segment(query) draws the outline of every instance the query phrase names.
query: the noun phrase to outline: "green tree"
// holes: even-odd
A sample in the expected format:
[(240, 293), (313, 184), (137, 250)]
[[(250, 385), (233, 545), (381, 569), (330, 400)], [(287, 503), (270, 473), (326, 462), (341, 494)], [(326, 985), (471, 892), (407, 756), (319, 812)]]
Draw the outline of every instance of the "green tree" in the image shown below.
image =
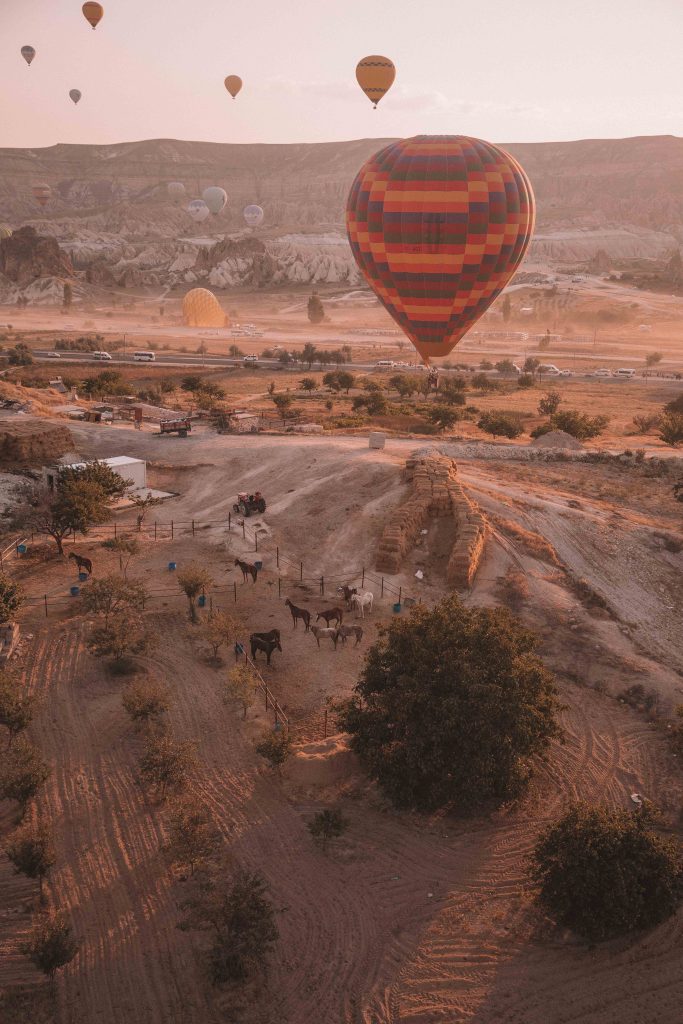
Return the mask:
[(20, 737), (5, 755), (0, 766), (0, 798), (13, 800), (19, 803), (22, 817), (30, 800), (32, 800), (51, 773), (38, 750), (27, 740)]
[(178, 742), (168, 733), (148, 735), (146, 746), (139, 760), (139, 771), (144, 783), (162, 802), (170, 792), (180, 792), (186, 787), (188, 774), (197, 766), (196, 745), (191, 741)]
[(466, 381), (461, 377), (458, 376), (446, 378), (440, 381), (438, 389), (438, 396), (441, 401), (448, 404), (461, 406), (465, 405), (465, 394), (467, 387)]
[(461, 417), (459, 411), (447, 405), (438, 404), (430, 406), (426, 413), (427, 419), (441, 429), (450, 429)]
[(308, 829), (314, 840), (320, 843), (324, 852), (330, 840), (340, 837), (348, 827), (348, 822), (339, 809), (324, 809), (314, 815), (307, 825)]
[(539, 900), (559, 923), (593, 942), (654, 926), (674, 913), (681, 898), (683, 881), (680, 846), (657, 833), (652, 815), (645, 810), (635, 814), (622, 809), (611, 809), (579, 803), (572, 806), (562, 818), (544, 831), (537, 842), (531, 861), (531, 874), (539, 889)]
[(673, 446), (677, 446), (683, 442), (683, 413), (669, 412), (665, 412), (659, 420), (659, 436), (662, 441), (668, 445)]
[(102, 543), (102, 547), (113, 551), (118, 555), (119, 563), (119, 570), (126, 579), (128, 569), (132, 560), (140, 552), (140, 546), (138, 540), (133, 537), (124, 536), (115, 537), (107, 540)]
[(495, 363), (495, 368), (499, 373), (504, 374), (512, 374), (516, 372), (515, 365), (512, 360), (508, 359), (504, 359)]
[(132, 681), (122, 692), (121, 699), (123, 708), (136, 725), (157, 722), (169, 709), (171, 704), (170, 691), (161, 683), (150, 678)]
[(4, 572), (0, 572), (0, 624), (4, 624), (12, 621), (23, 603), (24, 599), (23, 587)]
[(483, 391), (493, 391), (498, 389), (498, 382), (492, 379), (484, 373), (482, 372), (473, 375), (471, 382), (473, 388)]
[(154, 648), (158, 641), (158, 636), (148, 625), (144, 618), (131, 609), (123, 609), (110, 617), (107, 623), (93, 628), (88, 639), (88, 650), (96, 657), (111, 657), (113, 669), (120, 675), (133, 669), (133, 657), (148, 652)]
[(56, 857), (52, 833), (49, 827), (46, 823), (25, 822), (11, 835), (5, 848), (6, 855), (12, 864), (16, 873), (20, 873), (31, 879), (38, 879), (41, 897), (42, 896), (44, 879), (55, 862)]
[(195, 562), (191, 562), (177, 574), (178, 585), (187, 598), (190, 621), (194, 623), (198, 622), (196, 607), (196, 602), (199, 596), (213, 583), (213, 579), (208, 569)]
[(646, 370), (648, 371), (661, 362), (663, 358), (663, 354), (658, 351), (653, 351), (646, 356), (645, 360)]
[(15, 737), (29, 726), (34, 717), (38, 702), (36, 696), (26, 692), (22, 686), (19, 677), (5, 669), (0, 671), (0, 725), (8, 729), (8, 745), (11, 745)]
[(565, 410), (557, 412), (550, 417), (550, 424), (553, 430), (561, 430), (580, 440), (592, 438), (603, 432), (609, 422), (609, 417), (602, 415), (591, 417), (576, 410)]
[(7, 349), (7, 359), (10, 366), (27, 366), (32, 365), (34, 361), (31, 351), (25, 343), (19, 342), (14, 347)]
[(379, 628), (379, 640), (369, 649), (354, 697), (339, 708), (339, 728), (350, 733), (352, 746), (371, 775), (397, 805), (427, 810), (452, 805), (460, 812), (471, 812), (493, 801), (511, 800), (524, 790), (536, 758), (546, 752), (550, 741), (561, 733), (555, 719), (559, 708), (554, 680), (535, 653), (537, 641), (505, 608), (467, 608), (453, 595), (430, 609), (420, 605), (407, 616)]
[(523, 427), (518, 417), (501, 410), (492, 410), (482, 414), (477, 424), (480, 429), (496, 437), (501, 436), (513, 439), (519, 436), (523, 433)]
[(534, 387), (534, 376), (530, 373), (523, 373), (518, 376), (517, 384), (520, 389), (526, 389)]
[(243, 351), (235, 344), (230, 344), (228, 351), (229, 355), (234, 358), (239, 358), (244, 355)]
[(350, 390), (355, 384), (355, 378), (353, 374), (347, 371), (340, 371), (337, 375), (340, 387), (347, 395)]
[(256, 692), (256, 680), (250, 665), (241, 662), (233, 667), (227, 677), (224, 694), (224, 702), (237, 702), (242, 708), (244, 720), (246, 719), (249, 708), (254, 704)]
[(309, 321), (314, 324), (319, 324), (324, 320), (325, 316), (324, 306), (316, 292), (314, 292), (309, 298), (307, 306), (307, 313)]
[(276, 407), (282, 418), (285, 419), (291, 408), (293, 400), (290, 395), (277, 393), (271, 396), (272, 400)]
[(58, 912), (50, 912), (34, 917), (32, 929), (28, 939), (20, 945), (20, 951), (43, 973), (52, 980), (58, 970), (70, 963), (78, 952), (79, 944), (73, 937), (71, 927), (64, 915)]
[(313, 392), (316, 388), (316, 383), (314, 379), (310, 377), (305, 377), (298, 383), (301, 389), (307, 392)]
[(168, 825), (170, 851), (174, 863), (186, 866), (192, 876), (196, 867), (216, 855), (220, 847), (221, 837), (220, 832), (209, 812), (198, 804), (194, 798), (176, 800), (170, 810)]
[(284, 730), (276, 731), (268, 730), (264, 735), (261, 741), (255, 747), (256, 753), (263, 757), (275, 771), (279, 772), (292, 751), (292, 743), (290, 737)]
[(534, 374), (540, 365), (540, 361), (534, 357), (527, 357), (524, 363), (523, 368), (524, 373)]
[(539, 401), (538, 410), (541, 415), (552, 415), (557, 412), (562, 400), (562, 397), (560, 393), (556, 391), (552, 391), (545, 394)]
[(218, 653), (221, 647), (233, 641), (242, 627), (238, 619), (226, 611), (214, 610), (207, 616), (202, 625), (202, 635), (211, 648), (214, 661), (218, 661)]
[(88, 587), (84, 589), (81, 597), (82, 607), (86, 614), (98, 614), (103, 616), (105, 627), (109, 625), (110, 616), (127, 611), (139, 612), (143, 610), (148, 595), (145, 587), (142, 583), (113, 574), (91, 580)]
[(143, 522), (148, 512), (154, 507), (160, 504), (162, 499), (154, 496), (149, 491), (146, 496), (132, 493), (129, 496), (129, 500), (136, 510), (136, 524), (139, 533), (142, 527)]
[(388, 381), (389, 386), (397, 392), (401, 398), (406, 398), (410, 397), (419, 390), (419, 381), (415, 376), (401, 373), (392, 376)]
[(309, 342), (306, 342), (300, 354), (301, 361), (306, 363), (307, 369), (310, 369), (318, 354), (315, 345)]

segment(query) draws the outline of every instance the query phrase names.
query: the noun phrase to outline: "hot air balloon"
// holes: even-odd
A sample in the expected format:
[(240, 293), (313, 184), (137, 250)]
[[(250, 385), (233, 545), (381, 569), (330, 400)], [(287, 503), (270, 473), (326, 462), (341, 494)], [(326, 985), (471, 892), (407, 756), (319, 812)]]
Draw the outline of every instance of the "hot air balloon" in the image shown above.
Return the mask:
[(243, 83), (240, 77), (235, 75), (228, 75), (224, 81), (225, 87), (234, 100), (235, 98), (242, 88)]
[(21, 46), (21, 54), (29, 66), (30, 66), (36, 55), (36, 51), (33, 47), (29, 45)]
[(375, 108), (394, 82), (396, 73), (395, 65), (389, 58), (378, 55), (372, 55), (364, 58), (359, 62), (356, 68), (356, 76), (358, 83)]
[(229, 321), (227, 317), (214, 294), (206, 288), (195, 288), (188, 292), (184, 297), (182, 306), (184, 323), (188, 326), (211, 327), (223, 327), (228, 325)]
[(0, 240), (10, 238), (13, 233), (12, 229), (6, 224), (0, 224)]
[(195, 222), (200, 223), (206, 219), (210, 215), (210, 211), (206, 203), (202, 200), (193, 200), (188, 204), (187, 211), (190, 216)]
[(167, 186), (167, 191), (169, 196), (176, 201), (180, 201), (184, 197), (186, 192), (184, 184), (180, 182), (170, 182)]
[(40, 183), (32, 186), (32, 194), (37, 203), (42, 207), (46, 206), (50, 199), (52, 194), (51, 187), (45, 183)]
[(77, 89), (73, 89), (69, 91), (69, 95), (74, 104), (78, 104), (82, 96), (81, 91)]
[(260, 206), (253, 204), (244, 207), (243, 216), (245, 221), (249, 227), (257, 227), (261, 225), (264, 219), (264, 211)]
[(102, 18), (104, 13), (104, 10), (101, 4), (92, 0), (87, 0), (82, 7), (82, 11), (84, 16), (94, 30)]
[(390, 144), (371, 157), (360, 170), (352, 186), (347, 203), (347, 232), (356, 262), (381, 302), (424, 358), (447, 355), (498, 296), (516, 270), (529, 244), (534, 224), (534, 196), (526, 174), (513, 157), (490, 143), (462, 136), (419, 136)]
[(202, 194), (203, 199), (212, 214), (216, 217), (223, 209), (227, 202), (227, 194), (224, 189), (216, 186), (212, 186), (205, 189)]

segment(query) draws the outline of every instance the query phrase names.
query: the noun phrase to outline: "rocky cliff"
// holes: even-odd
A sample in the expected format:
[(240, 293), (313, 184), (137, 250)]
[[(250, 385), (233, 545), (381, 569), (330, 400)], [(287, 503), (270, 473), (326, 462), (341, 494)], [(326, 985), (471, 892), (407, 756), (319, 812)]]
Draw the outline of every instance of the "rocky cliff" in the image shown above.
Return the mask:
[(54, 237), (42, 236), (31, 226), (25, 226), (15, 231), (9, 238), (0, 239), (0, 275), (22, 288), (41, 278), (53, 277), (70, 278), (74, 276), (73, 267), (69, 258), (62, 250)]

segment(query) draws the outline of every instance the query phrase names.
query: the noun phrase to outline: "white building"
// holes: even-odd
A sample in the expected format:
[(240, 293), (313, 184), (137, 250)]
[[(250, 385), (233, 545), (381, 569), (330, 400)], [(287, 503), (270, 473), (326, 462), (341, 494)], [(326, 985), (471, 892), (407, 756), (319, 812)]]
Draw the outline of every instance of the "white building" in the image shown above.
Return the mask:
[[(106, 465), (125, 480), (131, 480), (130, 491), (139, 491), (147, 488), (146, 467), (146, 461), (127, 456), (118, 456), (99, 460), (102, 464)], [(60, 470), (67, 469), (84, 469), (88, 463), (82, 462), (53, 467), (44, 469), (43, 473), (45, 481), (52, 490), (55, 485), (55, 480)]]

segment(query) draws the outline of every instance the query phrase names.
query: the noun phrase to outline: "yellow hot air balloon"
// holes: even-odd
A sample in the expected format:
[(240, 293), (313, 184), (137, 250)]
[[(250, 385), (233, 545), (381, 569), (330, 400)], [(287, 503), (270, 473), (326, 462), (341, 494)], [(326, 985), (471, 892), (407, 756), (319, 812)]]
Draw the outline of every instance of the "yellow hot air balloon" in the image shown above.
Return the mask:
[(394, 82), (396, 74), (395, 66), (389, 58), (378, 55), (372, 55), (364, 58), (358, 63), (356, 70), (356, 76), (358, 83), (375, 108)]
[(104, 13), (102, 5), (94, 0), (87, 0), (82, 7), (82, 11), (84, 16), (94, 30), (102, 18)]
[(198, 327), (221, 327), (228, 326), (229, 320), (213, 293), (209, 290), (204, 288), (194, 288), (185, 295), (182, 307), (185, 326)]
[(240, 77), (236, 75), (228, 75), (224, 82), (226, 90), (228, 91), (234, 100), (236, 96), (242, 88), (243, 83)]

